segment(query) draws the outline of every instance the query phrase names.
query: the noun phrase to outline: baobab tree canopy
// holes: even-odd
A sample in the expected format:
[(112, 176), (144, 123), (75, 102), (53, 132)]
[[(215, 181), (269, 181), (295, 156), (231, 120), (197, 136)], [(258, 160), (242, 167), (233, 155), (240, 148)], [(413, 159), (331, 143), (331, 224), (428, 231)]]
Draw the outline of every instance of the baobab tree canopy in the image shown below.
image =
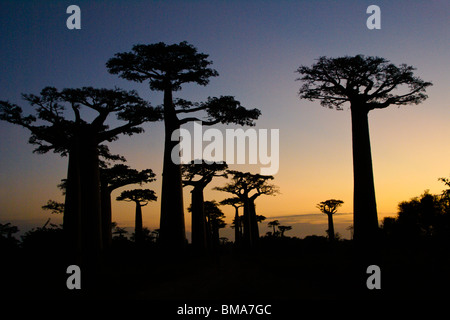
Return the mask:
[(340, 207), (344, 202), (341, 200), (330, 199), (319, 203), (318, 205), (317, 203), (317, 209), (318, 207), (320, 211), (326, 214), (333, 214), (337, 212), (338, 207)]
[[(413, 75), (414, 67), (404, 64), (397, 66), (380, 57), (366, 57), (362, 55), (357, 55), (353, 57), (348, 56), (335, 58), (320, 57), (312, 67), (301, 66), (297, 70), (302, 76), (296, 80), (301, 80), (303, 84), (299, 91), (300, 98), (311, 100), (320, 100), (322, 106), (341, 110), (345, 102), (357, 103), (360, 107), (364, 107), (368, 110), (385, 108), (392, 104), (398, 105), (417, 104), (428, 98), (424, 91), (432, 84)], [(394, 95), (393, 91), (405, 85), (409, 92)]]
[(198, 53), (196, 48), (185, 41), (178, 44), (168, 45), (162, 42), (147, 45), (139, 44), (133, 46), (131, 52), (118, 53), (108, 61), (106, 65), (110, 73), (117, 74), (121, 77), (128, 80), (140, 82), (150, 79), (150, 89), (162, 91), (170, 84), (173, 91), (180, 90), (183, 83), (194, 82), (205, 87), (209, 82), (209, 78), (218, 76), (218, 71), (207, 67), (213, 63), (207, 60), (208, 55), (203, 53)]
[[(45, 153), (52, 150), (56, 153), (67, 154), (73, 138), (77, 135), (80, 129), (88, 126), (97, 134), (94, 138), (97, 144), (103, 141), (114, 141), (119, 133), (130, 135), (137, 133), (141, 133), (143, 129), (139, 125), (147, 121), (156, 121), (161, 119), (161, 110), (153, 107), (147, 102), (139, 97), (135, 91), (127, 91), (119, 89), (99, 89), (88, 87), (73, 89), (64, 89), (60, 91), (53, 87), (45, 87), (39, 95), (29, 94), (23, 94), (23, 99), (36, 108), (36, 115), (24, 116), (22, 108), (15, 104), (5, 101), (0, 101), (0, 119), (15, 124), (21, 125), (31, 131), (29, 142), (38, 146), (34, 152)], [(82, 117), (80, 113), (82, 106), (99, 113), (89, 125)], [(117, 119), (127, 122), (119, 127), (111, 129), (104, 123), (110, 114), (115, 114)], [(66, 109), (71, 109), (73, 113), (73, 119), (67, 118)], [(35, 125), (37, 119), (44, 121)]]

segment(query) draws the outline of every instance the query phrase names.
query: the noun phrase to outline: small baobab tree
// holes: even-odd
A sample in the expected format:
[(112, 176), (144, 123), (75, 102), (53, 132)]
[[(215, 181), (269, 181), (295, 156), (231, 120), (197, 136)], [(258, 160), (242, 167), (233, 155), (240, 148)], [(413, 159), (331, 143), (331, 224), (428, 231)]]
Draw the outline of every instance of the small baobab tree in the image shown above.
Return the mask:
[(183, 186), (192, 186), (191, 194), (192, 200), (191, 204), (192, 224), (192, 246), (197, 250), (204, 251), (208, 246), (208, 239), (206, 229), (206, 219), (204, 209), (204, 199), (203, 192), (206, 186), (211, 182), (214, 177), (226, 177), (227, 175), (225, 171), (228, 167), (226, 163), (207, 162), (203, 160), (199, 161), (195, 161), (181, 166)]
[(280, 234), (281, 237), (284, 237), (284, 233), (287, 231), (291, 230), (292, 228), (292, 226), (285, 226), (279, 225), (278, 227)]
[(320, 211), (328, 216), (328, 229), (327, 231), (330, 242), (333, 242), (335, 239), (335, 233), (334, 229), (333, 216), (337, 211), (337, 210), (344, 202), (341, 200), (330, 199), (319, 203), (317, 207)]
[(157, 197), (154, 191), (149, 189), (135, 189), (131, 190), (127, 190), (122, 192), (115, 200), (121, 201), (134, 202), (136, 206), (135, 217), (135, 233), (134, 237), (136, 243), (142, 243), (144, 236), (143, 230), (142, 213), (142, 207), (147, 205), (151, 201), (156, 201)]
[(132, 184), (137, 184), (141, 185), (144, 183), (149, 183), (156, 180), (155, 175), (151, 169), (146, 169), (139, 171), (123, 164), (117, 164), (111, 167), (105, 167), (100, 169), (101, 193), (102, 228), (103, 244), (105, 248), (110, 247), (112, 238), (112, 218), (111, 195), (112, 191), (124, 186)]
[(268, 225), (269, 229), (271, 227), (273, 228), (273, 232), (272, 235), (275, 236), (277, 235), (276, 227), (280, 225), (279, 221), (277, 220), (275, 220), (268, 223)]
[(262, 195), (274, 195), (278, 193), (278, 188), (274, 185), (269, 183), (268, 181), (273, 180), (274, 176), (268, 176), (257, 174), (252, 174), (248, 172), (243, 172), (231, 170), (226, 171), (231, 175), (231, 182), (222, 187), (217, 187), (214, 189), (221, 191), (231, 193), (240, 199), (244, 205), (244, 213), (243, 217), (244, 231), (244, 243), (249, 247), (255, 247), (259, 239), (258, 220), (263, 221), (256, 215), (255, 200)]
[(244, 206), (242, 205), (244, 205), (241, 199), (237, 197), (232, 197), (234, 198), (228, 198), (223, 200), (218, 204), (223, 205), (229, 205), (233, 206), (235, 210), (235, 214), (233, 222), (234, 223), (230, 226), (235, 229), (235, 243), (236, 245), (240, 245), (242, 232), (242, 223), (241, 218), (239, 215), (239, 208)]

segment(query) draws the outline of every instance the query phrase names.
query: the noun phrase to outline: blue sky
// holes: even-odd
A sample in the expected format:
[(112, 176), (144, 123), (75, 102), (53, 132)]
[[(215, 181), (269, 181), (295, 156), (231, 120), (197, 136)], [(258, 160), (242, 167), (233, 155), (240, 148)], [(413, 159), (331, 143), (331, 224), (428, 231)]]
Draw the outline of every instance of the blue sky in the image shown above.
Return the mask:
[[(297, 94), (300, 84), (294, 71), (301, 65), (311, 65), (318, 56), (337, 56), (361, 54), (383, 57), (397, 64), (406, 63), (417, 67), (417, 75), (435, 84), (428, 91), (429, 99), (419, 106), (396, 107), (371, 113), (370, 121), (379, 217), (395, 214), (398, 202), (417, 196), (426, 189), (437, 194), (444, 187), (436, 178), (450, 175), (448, 164), (449, 110), (449, 26), (450, 6), (448, 1), (75, 1), (0, 1), (0, 71), (0, 98), (20, 104), (26, 109), (20, 93), (37, 93), (48, 84), (59, 88), (88, 86), (112, 88), (137, 89), (140, 95), (156, 105), (163, 103), (161, 93), (149, 91), (147, 85), (127, 81), (107, 73), (105, 62), (116, 53), (130, 50), (133, 44), (158, 42), (175, 43), (186, 40), (208, 55), (220, 76), (212, 79), (207, 87), (187, 85), (176, 96), (197, 101), (205, 100), (208, 96), (233, 95), (246, 107), (259, 109), (263, 112), (256, 128), (280, 128), (280, 170), (273, 181), (280, 187), (281, 195), (258, 200), (258, 213), (271, 217), (319, 213), (314, 204), (329, 198), (339, 198), (345, 201), (342, 212), (352, 212), (352, 180), (350, 114), (347, 109), (339, 112), (322, 108), (319, 103), (299, 100)], [(39, 208), (49, 199), (63, 200), (55, 186), (66, 173), (67, 160), (54, 154), (42, 155), (32, 154), (33, 146), (27, 144), (28, 131), (6, 123), (0, 123), (0, 221), (45, 222), (48, 216)], [(138, 169), (151, 168), (158, 174), (158, 181), (148, 186), (160, 191), (163, 133), (162, 124), (145, 124), (146, 133), (138, 136), (124, 137), (111, 145), (112, 152), (123, 154), (128, 160), (128, 164)], [(66, 25), (66, 7), (76, 3), (81, 9), (81, 30), (67, 30)], [(115, 220), (127, 226), (133, 225), (133, 209), (127, 204), (114, 203)], [(368, 30), (366, 9), (371, 3), (381, 7), (381, 30)], [(144, 208), (144, 223), (153, 229), (159, 222), (159, 202)], [(300, 226), (290, 233), (300, 236), (317, 231), (305, 226)], [(206, 197), (219, 200), (227, 196), (211, 190)], [(190, 205), (189, 192), (186, 191), (185, 205)], [(233, 212), (224, 207), (227, 216)], [(226, 181), (217, 181), (218, 186)]]

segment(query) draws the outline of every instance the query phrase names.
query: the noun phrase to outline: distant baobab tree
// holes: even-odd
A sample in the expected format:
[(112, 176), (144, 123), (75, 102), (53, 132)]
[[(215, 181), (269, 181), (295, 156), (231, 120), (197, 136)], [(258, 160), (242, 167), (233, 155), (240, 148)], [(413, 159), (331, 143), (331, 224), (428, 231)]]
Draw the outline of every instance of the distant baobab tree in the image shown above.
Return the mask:
[(244, 204), (240, 198), (238, 197), (234, 197), (230, 198), (227, 198), (223, 200), (218, 204), (223, 205), (230, 205), (234, 207), (235, 209), (235, 214), (233, 222), (234, 223), (230, 226), (235, 229), (235, 245), (240, 245), (242, 232), (242, 227), (241, 218), (239, 215), (239, 208), (244, 206)]
[[(268, 176), (257, 174), (252, 174), (248, 172), (242, 172), (233, 170), (229, 170), (226, 172), (232, 176), (231, 182), (222, 187), (216, 187), (215, 190), (223, 191), (234, 194), (236, 196), (244, 203), (244, 214), (243, 218), (244, 230), (244, 243), (249, 247), (253, 247), (256, 245), (259, 238), (258, 221), (258, 216), (256, 215), (255, 200), (261, 195), (274, 195), (278, 193), (278, 188), (274, 185), (269, 183), (268, 181), (273, 180), (274, 176)], [(261, 221), (266, 218), (261, 216), (259, 219)]]
[(182, 181), (184, 186), (193, 186), (191, 193), (192, 200), (191, 204), (192, 224), (191, 237), (192, 245), (196, 250), (203, 251), (208, 248), (208, 235), (206, 231), (206, 219), (204, 209), (204, 199), (203, 192), (206, 186), (211, 182), (214, 177), (226, 177), (227, 175), (225, 171), (229, 166), (225, 163), (218, 163), (214, 162), (210, 163), (203, 161), (205, 160), (197, 161), (193, 160), (191, 163), (182, 165), (181, 169), (182, 173)]
[(220, 243), (219, 229), (223, 228), (227, 225), (224, 220), (225, 215), (220, 209), (218, 203), (215, 201), (205, 201), (204, 205), (205, 215), (207, 219), (207, 230), (210, 232), (211, 244), (212, 249), (217, 249)]
[(273, 232), (272, 235), (275, 236), (277, 235), (276, 226), (277, 228), (280, 224), (278, 220), (273, 220), (275, 221), (272, 221), (268, 223), (268, 227), (272, 227), (273, 228)]
[[(143, 132), (141, 124), (150, 121), (156, 121), (161, 119), (161, 112), (139, 97), (135, 91), (126, 91), (119, 89), (99, 89), (88, 87), (59, 90), (53, 87), (45, 87), (39, 95), (29, 94), (24, 94), (23, 98), (35, 109), (36, 115), (24, 115), (21, 107), (7, 101), (0, 101), (0, 119), (24, 127), (31, 132), (30, 143), (38, 145), (34, 152), (42, 154), (52, 150), (64, 156), (68, 155), (68, 171), (66, 183), (63, 225), (64, 233), (68, 241), (67, 252), (76, 264), (96, 262), (102, 249), (100, 179), (99, 156), (106, 148), (101, 143), (116, 140), (119, 134), (130, 135)], [(94, 111), (96, 115), (90, 123), (82, 118), (82, 109)], [(106, 123), (113, 118), (120, 121), (118, 125), (114, 127)], [(72, 119), (67, 118), (68, 114), (65, 109), (72, 110)]]
[(141, 185), (144, 183), (149, 183), (155, 181), (155, 173), (150, 169), (146, 169), (139, 171), (124, 164), (115, 164), (114, 166), (101, 168), (100, 173), (101, 197), (102, 229), (103, 245), (106, 249), (110, 247), (112, 238), (112, 218), (111, 197), (111, 193), (115, 190), (121, 187), (132, 184), (137, 184)]
[(344, 202), (341, 200), (330, 199), (319, 203), (317, 207), (320, 211), (328, 216), (328, 228), (327, 232), (329, 237), (330, 242), (333, 242), (335, 239), (335, 233), (334, 229), (333, 216), (337, 211), (338, 207), (340, 207)]
[(291, 230), (292, 228), (292, 226), (285, 226), (279, 225), (278, 228), (280, 232), (280, 236), (283, 237), (284, 237), (284, 233), (287, 231)]
[[(133, 46), (130, 52), (117, 53), (113, 58), (109, 59), (106, 65), (110, 73), (117, 74), (122, 78), (141, 83), (148, 81), (151, 90), (163, 91), (164, 95), (163, 107), (164, 111), (165, 137), (162, 183), (160, 233), (160, 241), (162, 245), (177, 250), (182, 249), (186, 242), (184, 218), (182, 183), (180, 161), (173, 161), (172, 157), (180, 141), (172, 140), (172, 136), (183, 124), (193, 121), (201, 121), (203, 125), (226, 124), (233, 123), (241, 125), (252, 125), (261, 113), (257, 108), (249, 110), (241, 106), (239, 101), (230, 96), (213, 97), (202, 103), (194, 103), (181, 99), (173, 100), (173, 92), (181, 90), (183, 84), (194, 83), (204, 86), (208, 84), (210, 78), (218, 76), (218, 72), (209, 67), (212, 63), (208, 58), (207, 54), (199, 53), (195, 47), (185, 41), (178, 44), (168, 45), (162, 42), (147, 45), (139, 44)], [(182, 118), (179, 116), (196, 112), (204, 112), (207, 118), (202, 120), (194, 116)]]
[[(342, 110), (345, 104), (349, 103), (351, 112), (353, 153), (354, 188), (354, 239), (362, 244), (374, 243), (378, 233), (378, 221), (373, 174), (368, 119), (368, 113), (372, 110), (386, 108), (391, 105), (398, 105), (419, 104), (427, 98), (425, 91), (431, 84), (420, 79), (413, 74), (414, 67), (403, 64), (396, 66), (383, 58), (359, 55), (334, 58), (320, 57), (312, 67), (300, 66), (296, 71), (302, 76), (296, 80), (301, 80), (303, 84), (299, 91), (300, 98), (311, 100), (320, 100), (322, 106)], [(395, 89), (401, 89), (402, 93), (394, 94)]]
[(134, 236), (136, 243), (142, 243), (144, 238), (143, 228), (142, 211), (142, 207), (147, 205), (151, 201), (156, 201), (157, 197), (154, 191), (149, 189), (135, 189), (131, 190), (126, 190), (121, 193), (115, 200), (121, 201), (134, 202), (136, 206), (135, 215), (135, 232)]

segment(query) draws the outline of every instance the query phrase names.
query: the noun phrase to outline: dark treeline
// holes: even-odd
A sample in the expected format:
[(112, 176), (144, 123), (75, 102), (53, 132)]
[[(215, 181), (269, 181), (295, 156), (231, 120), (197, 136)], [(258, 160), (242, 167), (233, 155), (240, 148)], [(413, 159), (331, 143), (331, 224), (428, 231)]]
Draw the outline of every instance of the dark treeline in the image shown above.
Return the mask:
[[(358, 297), (365, 284), (367, 265), (378, 264), (387, 272), (389, 297), (397, 295), (395, 277), (401, 274), (402, 295), (415, 286), (409, 282), (421, 268), (441, 277), (441, 285), (450, 284), (444, 270), (450, 265), (444, 254), (450, 247), (450, 188), (438, 195), (425, 193), (419, 197), (400, 203), (397, 217), (385, 218), (379, 227), (375, 195), (368, 121), (369, 111), (395, 105), (419, 104), (427, 98), (425, 91), (430, 84), (413, 75), (413, 66), (404, 65), (396, 66), (383, 58), (361, 56), (334, 58), (321, 57), (310, 67), (302, 66), (297, 69), (302, 85), (299, 92), (300, 99), (319, 100), (322, 106), (342, 110), (345, 103), (350, 105), (352, 129), (354, 196), (353, 201), (353, 240), (343, 240), (334, 230), (333, 216), (343, 200), (330, 199), (316, 205), (328, 218), (327, 237), (311, 236), (301, 239), (289, 236), (292, 227), (273, 220), (268, 222), (266, 234), (262, 237), (260, 227), (265, 217), (257, 214), (257, 199), (263, 195), (276, 195), (279, 191), (272, 181), (276, 177), (229, 169), (227, 164), (198, 159), (180, 165), (179, 142), (171, 138), (183, 124), (198, 121), (203, 125), (228, 124), (253, 126), (261, 113), (259, 109), (246, 109), (232, 96), (209, 97), (202, 103), (173, 97), (185, 84), (193, 83), (204, 86), (218, 74), (208, 56), (186, 42), (169, 45), (162, 43), (133, 46), (130, 52), (116, 53), (105, 65), (110, 73), (131, 81), (148, 83), (150, 91), (163, 91), (162, 106), (154, 107), (133, 91), (87, 87), (59, 89), (47, 86), (38, 94), (24, 94), (23, 98), (33, 111), (25, 114), (20, 106), (7, 101), (0, 101), (0, 119), (25, 128), (31, 132), (29, 142), (37, 146), (34, 152), (42, 154), (52, 151), (68, 158), (67, 176), (61, 185), (65, 198), (64, 204), (49, 200), (43, 209), (63, 216), (62, 227), (47, 223), (24, 234), (20, 241), (14, 237), (19, 228), (8, 223), (0, 225), (0, 245), (6, 274), (26, 275), (26, 265), (36, 263), (39, 269), (19, 282), (22, 286), (28, 281), (34, 285), (33, 292), (38, 294), (44, 280), (33, 275), (39, 272), (52, 279), (46, 289), (64, 297), (79, 296), (64, 289), (65, 268), (71, 264), (81, 265), (86, 293), (92, 297), (136, 297), (138, 291), (148, 298), (185, 296), (199, 297), (212, 296), (257, 297), (338, 297), (340, 290), (349, 296)], [(161, 196), (150, 189), (131, 188), (122, 192), (115, 200), (134, 203), (135, 229), (130, 238), (126, 231), (112, 221), (111, 196), (113, 191), (124, 186), (149, 184), (156, 180), (156, 174), (150, 169), (139, 171), (119, 162), (126, 162), (124, 156), (111, 154), (108, 144), (121, 136), (143, 133), (142, 124), (163, 121), (165, 130)], [(161, 204), (160, 229), (151, 231), (143, 226), (142, 207), (158, 199)], [(234, 207), (234, 242), (220, 236), (220, 230), (226, 226), (222, 206)], [(223, 185), (213, 189), (232, 196), (219, 202), (204, 197), (204, 192), (213, 180), (223, 179)], [(183, 187), (190, 188), (191, 244), (186, 239)], [(172, 292), (164, 285), (172, 283), (189, 283), (191, 291)], [(257, 278), (267, 275), (280, 277), (266, 289)], [(18, 295), (21, 289), (13, 276), (6, 282)], [(83, 118), (84, 110), (94, 111), (95, 117), (90, 122)], [(408, 294), (431, 288), (424, 281)], [(116, 120), (117, 126), (110, 128), (110, 120)], [(441, 178), (445, 185), (450, 187), (449, 179)], [(402, 89), (402, 94), (395, 94), (395, 89)], [(56, 268), (58, 276), (51, 277)], [(407, 272), (399, 268), (409, 266)], [(299, 287), (290, 287), (291, 281)], [(154, 282), (151, 289), (150, 274)]]

